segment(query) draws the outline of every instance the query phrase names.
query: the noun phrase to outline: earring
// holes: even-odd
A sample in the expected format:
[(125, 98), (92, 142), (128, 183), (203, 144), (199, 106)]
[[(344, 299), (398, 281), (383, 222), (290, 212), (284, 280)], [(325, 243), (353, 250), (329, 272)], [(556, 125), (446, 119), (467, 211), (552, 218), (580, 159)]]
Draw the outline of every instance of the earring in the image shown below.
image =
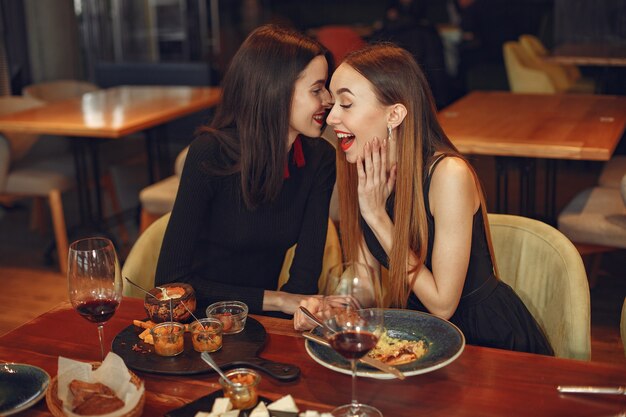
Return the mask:
[(388, 125), (388, 129), (387, 127), (388, 133), (388, 140), (391, 141), (392, 139), (392, 129), (391, 125)]

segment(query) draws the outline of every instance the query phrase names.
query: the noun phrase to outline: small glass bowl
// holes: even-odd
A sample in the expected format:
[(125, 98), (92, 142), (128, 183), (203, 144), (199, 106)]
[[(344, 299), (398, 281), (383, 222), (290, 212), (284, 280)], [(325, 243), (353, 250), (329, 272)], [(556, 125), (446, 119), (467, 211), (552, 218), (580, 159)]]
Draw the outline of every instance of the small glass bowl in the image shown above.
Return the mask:
[(223, 327), (221, 321), (216, 318), (204, 318), (191, 323), (190, 328), (193, 346), (195, 351), (200, 352), (214, 352), (219, 350), (222, 346)]
[(241, 332), (244, 328), (248, 313), (248, 307), (245, 303), (238, 301), (222, 301), (209, 305), (206, 310), (207, 317), (212, 317), (217, 318), (223, 323), (223, 334), (235, 334)]
[(233, 386), (227, 383), (224, 379), (220, 377), (219, 382), (222, 387), (225, 397), (229, 398), (234, 408), (242, 410), (250, 409), (256, 406), (258, 402), (258, 396), (257, 387), (261, 380), (261, 376), (253, 370), (246, 368), (237, 368), (224, 373), (235, 385)]
[(154, 326), (151, 330), (154, 342), (155, 351), (158, 355), (170, 357), (178, 355), (184, 351), (184, 325), (177, 322), (165, 322)]

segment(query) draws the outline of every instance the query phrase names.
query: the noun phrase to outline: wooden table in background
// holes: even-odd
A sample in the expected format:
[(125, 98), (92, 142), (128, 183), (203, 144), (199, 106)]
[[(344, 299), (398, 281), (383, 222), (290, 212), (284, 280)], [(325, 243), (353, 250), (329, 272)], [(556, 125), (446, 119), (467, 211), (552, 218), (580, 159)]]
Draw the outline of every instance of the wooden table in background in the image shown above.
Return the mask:
[[(154, 158), (158, 159), (161, 152), (158, 137), (157, 128), (168, 122), (204, 109), (216, 106), (221, 100), (221, 89), (213, 87), (157, 86), (122, 86), (88, 93), (78, 98), (52, 103), (36, 108), (0, 116), (0, 131), (9, 131), (34, 134), (67, 136), (76, 138), (72, 142), (74, 151), (76, 172), (82, 216), (89, 216), (89, 221), (97, 223), (102, 220), (102, 206), (99, 183), (100, 173), (97, 149), (98, 139), (119, 139), (136, 132), (147, 131), (148, 135), (147, 148), (150, 168), (151, 180), (156, 176)], [(96, 210), (95, 219), (91, 211), (92, 197), (88, 186), (91, 181), (95, 184), (95, 202)], [(91, 179), (89, 173), (89, 163), (91, 167)]]
[[(617, 415), (626, 411), (626, 397), (602, 395), (560, 395), (555, 388), (559, 385), (600, 385), (609, 386), (626, 385), (626, 368), (620, 366), (571, 360), (471, 346), (467, 346), (460, 357), (448, 366), (430, 373), (409, 377), (405, 381), (359, 378), (357, 383), (358, 399), (378, 407), (387, 417), (490, 416), (602, 416)], [(58, 355), (84, 361), (97, 361), (99, 357), (98, 339), (95, 325), (86, 321), (67, 305), (63, 305), (0, 337), (0, 361), (27, 363), (43, 368), (52, 376), (56, 376)], [(327, 411), (340, 404), (347, 403), (350, 397), (350, 376), (337, 373), (319, 365), (306, 354), (303, 338), (293, 330), (291, 321), (254, 315), (268, 331), (268, 340), (261, 356), (270, 360), (295, 364), (301, 368), (301, 379), (290, 383), (280, 383), (264, 375), (260, 387), (260, 394), (273, 401), (288, 393), (292, 395), (302, 411), (309, 409)], [(170, 376), (136, 372), (145, 381), (146, 391), (145, 416), (159, 416), (221, 388), (214, 373), (189, 376)], [(116, 334), (132, 323), (133, 319), (145, 317), (142, 300), (125, 298), (115, 316), (105, 325), (105, 341), (109, 345)], [(43, 400), (20, 415), (27, 417), (50, 416)]]
[(553, 62), (583, 66), (626, 66), (626, 44), (596, 43), (568, 43), (557, 46), (552, 53), (547, 59)]
[[(611, 157), (626, 127), (626, 97), (618, 96), (559, 94), (520, 94), (496, 91), (488, 92), (477, 91), (471, 93), (440, 111), (439, 120), (446, 134), (462, 153), (512, 158), (522, 158), (523, 163), (522, 187), (522, 215), (528, 215), (534, 208), (534, 159), (545, 159), (547, 163), (546, 200), (545, 214), (554, 220), (555, 200), (556, 160), (576, 160), (605, 161)], [(507, 184), (504, 170), (499, 168), (497, 190), (497, 210), (506, 203)], [(497, 162), (503, 163), (503, 158), (496, 158)]]

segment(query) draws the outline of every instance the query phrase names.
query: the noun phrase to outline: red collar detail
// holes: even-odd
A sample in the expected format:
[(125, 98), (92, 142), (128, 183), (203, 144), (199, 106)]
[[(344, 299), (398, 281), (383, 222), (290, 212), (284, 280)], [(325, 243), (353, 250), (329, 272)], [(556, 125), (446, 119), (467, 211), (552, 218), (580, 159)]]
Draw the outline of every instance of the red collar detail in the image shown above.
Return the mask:
[[(300, 168), (304, 167), (306, 163), (302, 147), (302, 143), (299, 134), (295, 140), (293, 144), (293, 162), (296, 166), (296, 167)], [(284, 172), (284, 178), (286, 179), (290, 177), (289, 166), (288, 162), (286, 162)]]

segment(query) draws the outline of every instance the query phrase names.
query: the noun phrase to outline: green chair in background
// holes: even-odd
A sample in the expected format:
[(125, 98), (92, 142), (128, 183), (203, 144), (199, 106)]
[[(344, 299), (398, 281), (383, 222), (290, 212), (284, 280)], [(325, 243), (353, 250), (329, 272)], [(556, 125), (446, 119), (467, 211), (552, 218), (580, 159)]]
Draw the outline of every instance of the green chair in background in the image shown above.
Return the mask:
[(587, 360), (591, 358), (590, 311), (590, 298), (588, 282), (583, 261), (575, 246), (561, 233), (551, 226), (536, 220), (519, 216), (499, 214), (489, 214), (490, 230), (500, 279), (512, 287), (522, 300), (542, 328), (553, 348), (557, 357)]

